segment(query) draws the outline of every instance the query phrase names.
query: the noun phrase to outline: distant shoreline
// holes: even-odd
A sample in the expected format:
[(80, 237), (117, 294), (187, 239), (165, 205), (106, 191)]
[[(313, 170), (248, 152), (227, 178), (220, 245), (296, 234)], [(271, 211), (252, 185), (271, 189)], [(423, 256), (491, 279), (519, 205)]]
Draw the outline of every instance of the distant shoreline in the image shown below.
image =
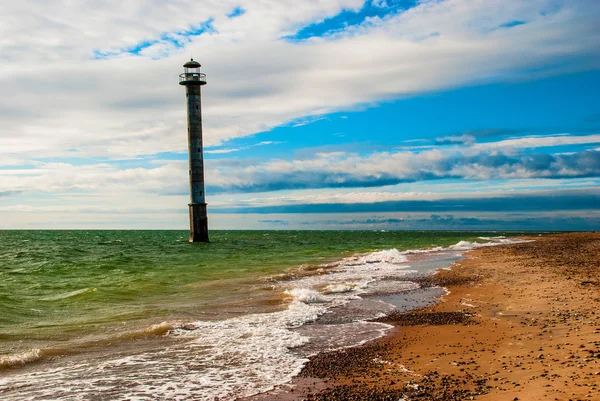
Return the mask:
[(393, 313), (380, 321), (396, 326), (387, 336), (360, 347), (314, 356), (290, 387), (282, 388), (263, 399), (292, 400), (396, 400), (400, 399), (489, 400), (581, 399), (599, 394), (600, 316), (600, 233), (558, 234), (528, 238), (536, 241), (474, 250), (469, 252), (466, 259), (455, 263), (451, 270), (444, 270), (430, 277), (430, 284), (447, 287), (449, 291), (437, 304), (405, 313)]

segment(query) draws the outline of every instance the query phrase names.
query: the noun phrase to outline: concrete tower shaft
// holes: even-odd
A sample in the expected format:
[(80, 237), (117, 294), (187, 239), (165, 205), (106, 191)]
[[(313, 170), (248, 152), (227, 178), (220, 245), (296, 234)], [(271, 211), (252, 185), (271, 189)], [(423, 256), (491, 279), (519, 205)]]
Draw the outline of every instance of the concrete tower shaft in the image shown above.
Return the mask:
[(186, 89), (187, 104), (188, 134), (189, 167), (190, 181), (190, 199), (192, 204), (205, 203), (204, 184), (203, 147), (201, 100), (201, 87), (197, 85), (188, 85)]
[(192, 59), (184, 65), (186, 71), (180, 75), (180, 84), (186, 86), (188, 134), (189, 169), (190, 197), (189, 211), (190, 223), (190, 242), (209, 242), (208, 231), (207, 206), (205, 201), (204, 178), (203, 147), (202, 119), (201, 104), (201, 86), (206, 85), (206, 78), (205, 74), (199, 72), (200, 64)]

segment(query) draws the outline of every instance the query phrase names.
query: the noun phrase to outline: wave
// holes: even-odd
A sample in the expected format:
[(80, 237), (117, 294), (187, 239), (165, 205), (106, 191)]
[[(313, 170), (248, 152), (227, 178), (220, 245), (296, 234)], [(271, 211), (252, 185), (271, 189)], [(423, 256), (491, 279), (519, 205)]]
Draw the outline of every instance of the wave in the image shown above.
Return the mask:
[(155, 324), (153, 325), (144, 330), (145, 335), (146, 334), (153, 335), (161, 335), (166, 334), (170, 331), (174, 329), (175, 327), (172, 323), (166, 322), (161, 322), (163, 323)]
[(285, 294), (290, 295), (296, 300), (307, 304), (316, 303), (324, 303), (328, 302), (328, 299), (322, 295), (322, 294), (315, 290), (306, 288), (293, 288), (295, 289), (285, 291)]
[(405, 263), (408, 259), (404, 253), (399, 251), (396, 248), (392, 249), (384, 250), (372, 252), (361, 256), (357, 256), (349, 258), (343, 260), (342, 263), (348, 266), (352, 265), (371, 264), (381, 263), (400, 264)]
[(13, 367), (20, 366), (33, 362), (40, 360), (42, 357), (42, 353), (40, 349), (33, 349), (20, 353), (0, 356), (0, 369)]
[(494, 246), (518, 243), (529, 242), (532, 240), (525, 240), (509, 238), (502, 236), (497, 236), (493, 237), (479, 237), (477, 238), (486, 242), (459, 241), (458, 243), (446, 247), (440, 246), (424, 249), (412, 249), (401, 252), (402, 255), (424, 254), (448, 251), (467, 251), (482, 247)]
[(356, 286), (355, 284), (332, 284), (327, 286), (323, 289), (323, 293), (328, 294), (347, 293), (353, 291)]
[(40, 298), (40, 300), (45, 301), (55, 301), (67, 299), (85, 295), (89, 295), (94, 293), (98, 290), (95, 288), (84, 288), (82, 289), (81, 289), (52, 296)]
[(69, 348), (38, 348), (18, 353), (4, 355), (0, 355), (0, 369), (21, 367), (41, 360), (47, 358), (59, 356), (71, 355), (80, 353), (84, 350), (92, 347), (105, 346), (109, 346), (122, 341), (134, 340), (138, 340), (152, 336), (163, 336), (176, 329), (185, 329), (186, 325), (179, 322), (161, 322), (150, 326), (145, 329), (130, 331), (112, 336), (105, 337), (100, 340), (84, 340), (71, 344)]
[(99, 245), (122, 245), (122, 240), (118, 239), (116, 240), (104, 241), (96, 243)]
[(507, 238), (503, 236), (496, 237), (480, 237), (478, 238), (487, 241), (482, 243), (478, 242), (460, 241), (456, 244), (448, 247), (448, 249), (454, 250), (465, 251), (483, 247), (495, 246), (507, 244), (522, 243), (527, 242), (531, 242), (531, 240), (522, 240)]

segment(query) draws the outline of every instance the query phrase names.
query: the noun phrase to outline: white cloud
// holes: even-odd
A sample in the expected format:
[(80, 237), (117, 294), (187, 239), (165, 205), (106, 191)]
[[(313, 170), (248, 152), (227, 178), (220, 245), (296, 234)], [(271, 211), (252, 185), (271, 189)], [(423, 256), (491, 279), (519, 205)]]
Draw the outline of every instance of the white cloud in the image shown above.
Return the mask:
[(204, 153), (209, 154), (224, 154), (236, 152), (243, 150), (243, 148), (227, 148), (225, 149), (209, 149), (204, 151)]
[[(514, 196), (516, 192), (521, 195), (531, 196), (546, 195), (550, 192), (554, 194), (567, 194), (575, 192), (581, 192), (581, 188), (569, 189), (549, 189), (531, 180), (525, 180), (510, 187), (497, 187), (480, 182), (476, 184), (480, 189), (486, 189), (479, 192), (475, 191), (465, 192), (464, 184), (454, 182), (450, 184), (443, 184), (448, 187), (446, 192), (439, 191), (438, 185), (429, 184), (420, 186), (430, 191), (424, 192), (407, 191), (406, 185), (400, 185), (393, 187), (386, 187), (386, 192), (379, 189), (371, 190), (367, 189), (339, 190), (333, 191), (325, 189), (308, 191), (298, 193), (282, 195), (264, 194), (248, 198), (238, 198), (234, 204), (221, 206), (259, 207), (266, 206), (293, 205), (320, 204), (353, 204), (398, 201), (430, 201), (452, 199), (475, 199), (494, 198)], [(596, 188), (589, 188), (590, 193), (600, 193)], [(553, 182), (551, 187), (555, 187), (557, 183)], [(587, 184), (579, 182), (579, 186)], [(594, 187), (589, 182), (588, 187)]]
[(0, 170), (0, 192), (58, 192), (81, 191), (118, 190), (125, 191), (134, 188), (140, 191), (169, 192), (183, 192), (188, 189), (185, 179), (172, 181), (172, 177), (186, 177), (187, 163), (171, 161), (157, 167), (149, 168), (118, 169), (115, 165), (101, 163), (97, 164), (78, 166), (66, 163), (37, 163), (37, 168), (10, 170)]
[[(550, 139), (556, 145), (594, 143), (592, 136), (555, 136), (547, 138), (536, 137), (534, 142), (510, 142), (511, 146), (506, 145), (507, 141), (489, 142), (486, 147), (456, 147), (419, 151), (374, 152), (368, 155), (346, 152), (318, 152), (314, 156), (291, 160), (275, 159), (262, 161), (239, 159), (226, 159), (206, 160), (206, 181), (208, 189), (229, 192), (264, 192), (282, 190), (317, 188), (381, 187), (406, 182), (461, 178), (467, 180), (600, 177), (600, 153), (593, 150), (570, 154), (535, 153), (531, 154), (519, 152), (540, 143), (547, 147)], [(40, 162), (20, 168), (0, 169), (0, 193), (90, 191), (108, 190), (127, 191), (136, 190), (140, 192), (159, 194), (187, 194), (187, 162), (171, 160), (150, 160), (150, 167), (120, 168), (118, 163), (99, 163), (76, 166), (72, 164)], [(252, 146), (267, 146), (264, 142)]]
[(534, 136), (510, 139), (500, 141), (483, 143), (475, 145), (474, 148), (480, 150), (506, 149), (515, 148), (519, 149), (528, 148), (553, 147), (563, 145), (586, 145), (600, 143), (600, 134), (579, 136), (563, 134), (565, 135), (543, 136)]
[(436, 144), (458, 144), (471, 145), (475, 143), (476, 139), (473, 135), (463, 134), (461, 135), (456, 135), (436, 138)]
[[(558, 70), (539, 68), (559, 60), (563, 71), (598, 67), (599, 32), (596, 27), (599, 5), (584, 1), (568, 1), (555, 8), (556, 0), (515, 1), (471, 0), (422, 1), (419, 6), (399, 15), (374, 20), (329, 38), (315, 38), (299, 44), (279, 39), (309, 24), (339, 13), (342, 8), (360, 9), (362, 1), (344, 0), (293, 2), (218, 1), (196, 2), (166, 1), (156, 2), (53, 2), (20, 1), (3, 6), (3, 23), (0, 29), (0, 82), (4, 95), (0, 99), (0, 156), (26, 157), (103, 156), (122, 158), (168, 151), (185, 151), (186, 143), (183, 89), (175, 83), (183, 61), (192, 53), (204, 63), (209, 82), (203, 91), (206, 145), (217, 145), (230, 138), (248, 135), (291, 121), (398, 97), (463, 85), (527, 77), (526, 69), (555, 74)], [(186, 30), (212, 18), (215, 31), (191, 39), (184, 49), (173, 49), (161, 60), (125, 55), (107, 60), (92, 60), (94, 50), (117, 51), (147, 40), (161, 39), (161, 34)], [(495, 29), (500, 25), (517, 18), (528, 23), (511, 29)], [(243, 15), (229, 20), (225, 15), (238, 5), (247, 10)]]
[(235, 148), (212, 149), (208, 149), (204, 150), (204, 153), (211, 154), (224, 154), (236, 152), (249, 149), (256, 147), (270, 145), (276, 145), (281, 144), (286, 142), (283, 141), (261, 141), (261, 142), (254, 144), (246, 146)]

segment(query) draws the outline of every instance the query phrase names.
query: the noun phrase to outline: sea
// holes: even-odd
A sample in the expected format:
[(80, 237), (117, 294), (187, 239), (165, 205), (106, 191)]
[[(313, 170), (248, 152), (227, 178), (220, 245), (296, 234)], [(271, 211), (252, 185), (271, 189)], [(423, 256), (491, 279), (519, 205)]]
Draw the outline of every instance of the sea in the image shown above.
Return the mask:
[(385, 335), (391, 326), (369, 321), (397, 309), (408, 309), (430, 303), (445, 292), (444, 288), (422, 289), (409, 278), (432, 274), (439, 269), (445, 269), (473, 248), (516, 242), (519, 232), (347, 231), (211, 231), (211, 243), (188, 243), (187, 231), (0, 231), (0, 400), (233, 400), (261, 393), (289, 382), (312, 356), (320, 352), (355, 346)]

